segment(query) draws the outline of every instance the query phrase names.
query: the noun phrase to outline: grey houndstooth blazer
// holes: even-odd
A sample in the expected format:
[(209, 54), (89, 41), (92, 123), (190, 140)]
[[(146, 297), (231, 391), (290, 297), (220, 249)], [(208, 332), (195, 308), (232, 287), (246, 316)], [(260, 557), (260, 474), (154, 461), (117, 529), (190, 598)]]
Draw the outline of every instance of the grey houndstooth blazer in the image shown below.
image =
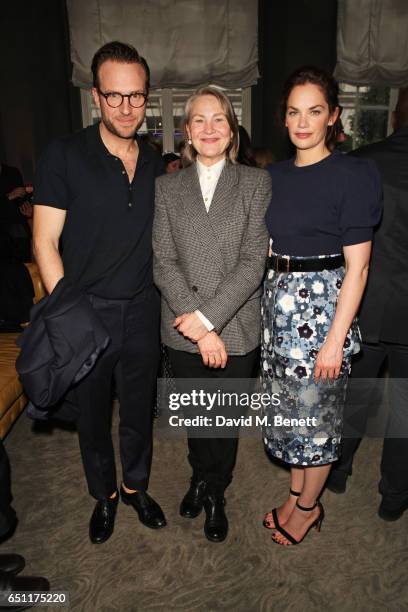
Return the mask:
[(162, 311), (161, 328), (162, 342), (174, 349), (197, 353), (199, 348), (172, 327), (176, 316), (199, 309), (215, 327), (222, 338), (230, 355), (244, 355), (260, 345), (260, 298), (268, 245), (268, 233), (264, 218), (271, 196), (271, 179), (267, 171), (227, 162), (219, 178), (208, 214), (203, 201), (195, 163), (173, 174), (164, 175), (156, 179), (156, 199), (153, 232), (154, 280), (162, 295)]

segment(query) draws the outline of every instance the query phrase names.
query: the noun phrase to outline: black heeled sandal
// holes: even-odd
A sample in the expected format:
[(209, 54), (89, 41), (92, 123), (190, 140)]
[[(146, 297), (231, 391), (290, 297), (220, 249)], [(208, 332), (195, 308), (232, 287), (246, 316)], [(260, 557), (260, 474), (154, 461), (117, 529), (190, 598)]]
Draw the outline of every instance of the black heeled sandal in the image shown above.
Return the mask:
[[(277, 513), (277, 508), (273, 508), (271, 511), (274, 523), (273, 527), (269, 525), (269, 521), (267, 521), (266, 516), (263, 521), (263, 526), (268, 529), (275, 529), (277, 525), (278, 527), (279, 525), (279, 521)], [(299, 492), (297, 492), (291, 489), (290, 488), (290, 494), (293, 496), (298, 497), (302, 494)]]
[[(296, 545), (301, 543), (311, 529), (314, 528), (319, 532), (320, 532), (323, 519), (324, 519), (324, 509), (320, 501), (316, 501), (312, 507), (305, 507), (300, 505), (297, 500), (296, 504), (297, 508), (305, 512), (309, 512), (313, 510), (317, 506), (320, 511), (319, 515), (316, 519), (308, 528), (301, 540), (297, 541), (292, 535), (279, 525), (276, 528), (276, 532), (277, 531), (283, 535), (291, 545)], [(287, 545), (276, 540), (272, 537), (273, 542), (283, 546)]]

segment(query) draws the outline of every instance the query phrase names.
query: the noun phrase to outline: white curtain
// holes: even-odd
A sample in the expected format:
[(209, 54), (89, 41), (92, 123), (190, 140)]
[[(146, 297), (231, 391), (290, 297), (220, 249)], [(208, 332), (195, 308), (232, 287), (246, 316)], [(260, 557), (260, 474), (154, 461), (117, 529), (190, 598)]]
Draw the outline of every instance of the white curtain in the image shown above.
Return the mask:
[(189, 88), (210, 82), (226, 88), (246, 87), (255, 84), (258, 77), (257, 29), (258, 21), (257, 0), (67, 0), (71, 42), (71, 57), (73, 64), (73, 84), (82, 87), (90, 87), (92, 83), (90, 65), (95, 51), (106, 42), (117, 40), (132, 44), (146, 59), (152, 72), (152, 88)]
[(368, 84), (375, 84), (397, 88), (408, 86), (408, 0), (339, 0), (338, 5), (337, 52), (337, 63), (335, 75), (338, 80), (361, 85)]

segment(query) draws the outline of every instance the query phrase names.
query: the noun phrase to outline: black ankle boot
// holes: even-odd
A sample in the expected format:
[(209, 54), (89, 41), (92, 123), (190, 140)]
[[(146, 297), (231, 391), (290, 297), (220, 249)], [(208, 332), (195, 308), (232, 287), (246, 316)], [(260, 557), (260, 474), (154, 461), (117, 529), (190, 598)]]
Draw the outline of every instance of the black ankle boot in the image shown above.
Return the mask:
[(226, 539), (228, 532), (228, 521), (224, 509), (226, 503), (222, 494), (214, 493), (209, 493), (205, 496), (203, 505), (206, 513), (206, 518), (204, 526), (204, 532), (208, 540), (215, 542), (221, 542)]
[(184, 497), (180, 505), (180, 515), (187, 518), (196, 518), (201, 513), (203, 506), (203, 502), (206, 490), (206, 482), (203, 480), (196, 480), (192, 479), (191, 482), (190, 487)]

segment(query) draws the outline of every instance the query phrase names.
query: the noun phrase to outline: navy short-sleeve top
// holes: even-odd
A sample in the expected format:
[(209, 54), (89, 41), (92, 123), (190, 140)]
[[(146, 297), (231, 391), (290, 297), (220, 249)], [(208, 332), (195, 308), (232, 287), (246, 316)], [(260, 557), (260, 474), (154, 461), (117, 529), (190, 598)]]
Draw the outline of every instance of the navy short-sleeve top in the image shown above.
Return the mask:
[(311, 256), (341, 253), (343, 247), (372, 240), (373, 229), (380, 221), (382, 209), (382, 190), (380, 174), (373, 160), (347, 156), (335, 150), (329, 156), (314, 164), (299, 167), (295, 165), (295, 158), (274, 164), (268, 168), (272, 178), (272, 198), (266, 214), (266, 221), (272, 241), (273, 252), (284, 255), (299, 256)]

